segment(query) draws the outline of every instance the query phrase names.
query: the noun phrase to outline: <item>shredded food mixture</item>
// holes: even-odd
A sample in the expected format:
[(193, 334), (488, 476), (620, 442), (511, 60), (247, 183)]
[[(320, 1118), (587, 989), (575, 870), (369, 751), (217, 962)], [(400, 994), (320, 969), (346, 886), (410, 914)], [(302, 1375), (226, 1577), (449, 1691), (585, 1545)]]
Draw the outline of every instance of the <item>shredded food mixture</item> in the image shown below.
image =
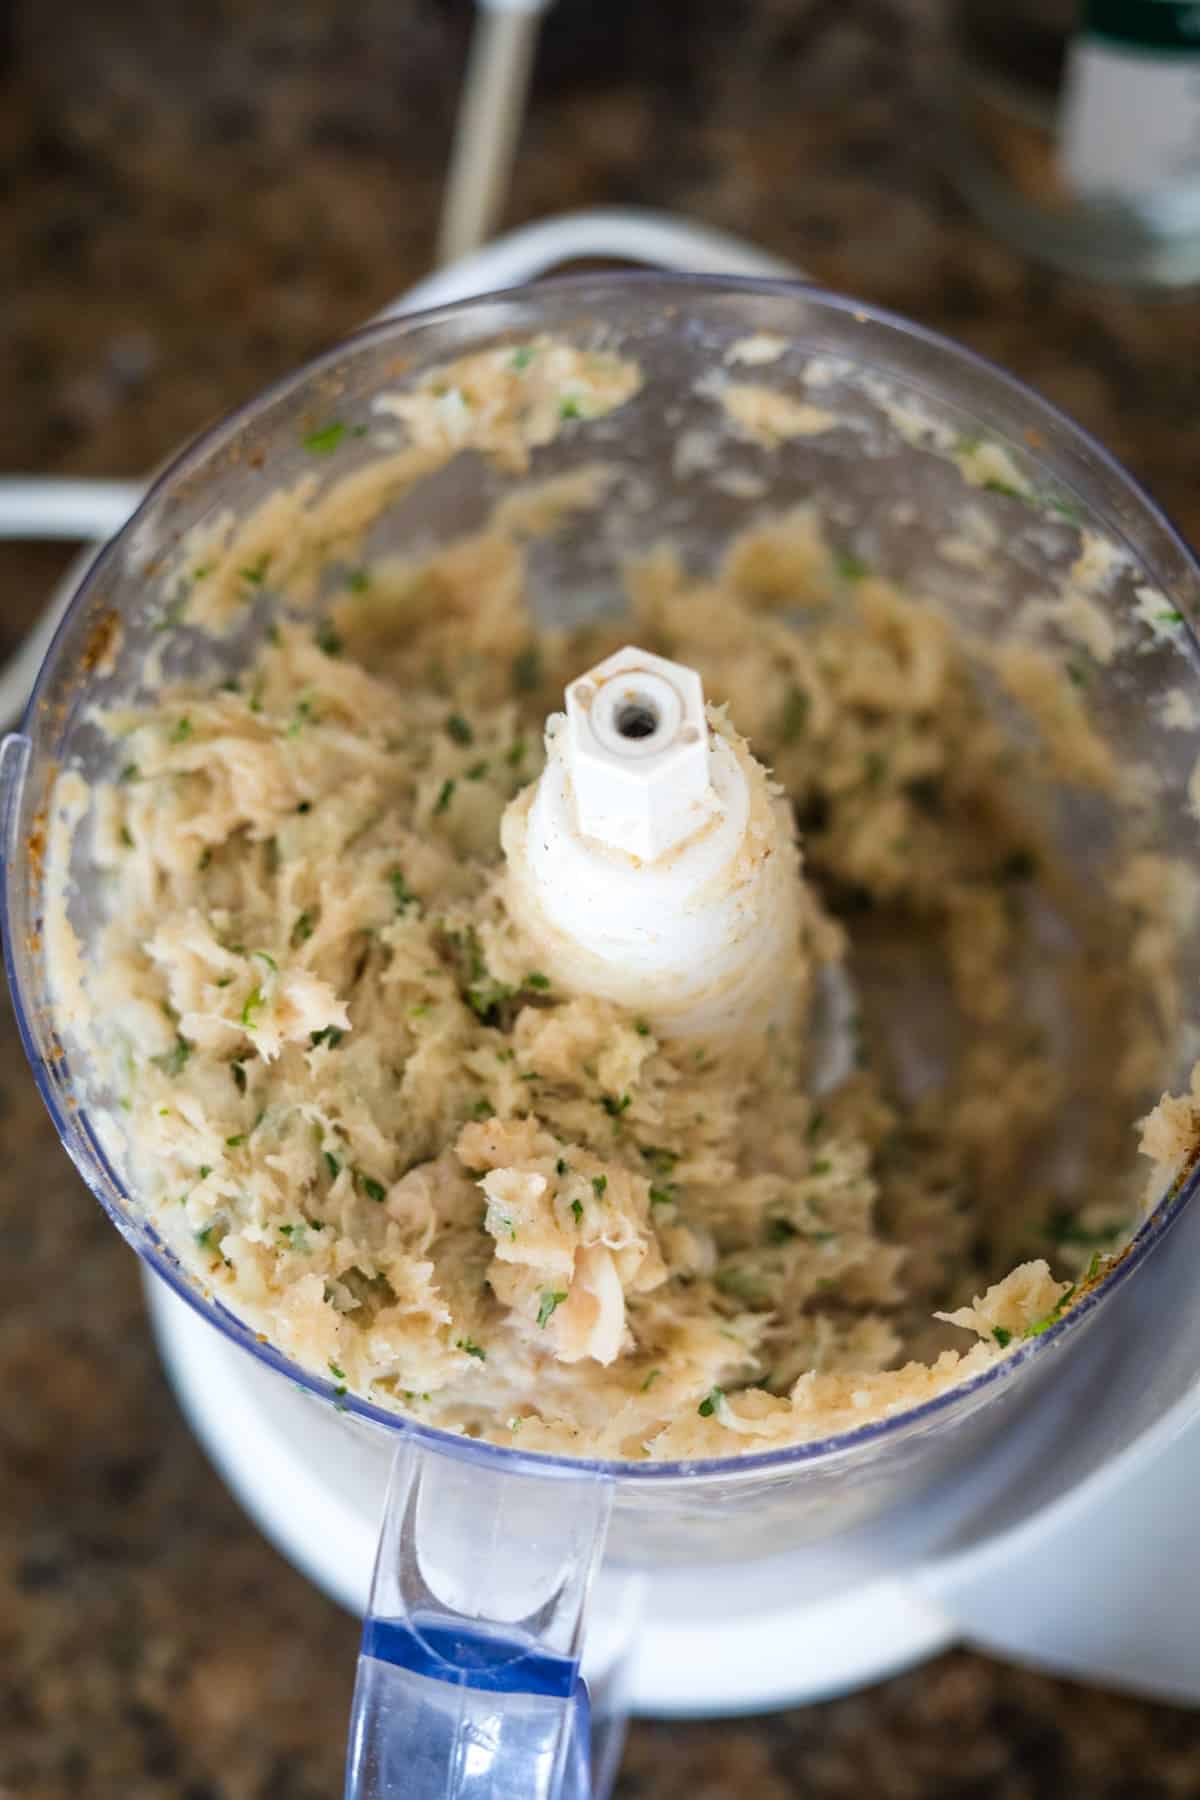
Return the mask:
[[(1077, 691), (1030, 653), (965, 644), (941, 615), (830, 547), (807, 512), (769, 519), (732, 543), (716, 574), (692, 574), (668, 547), (628, 567), (629, 616), (564, 632), (537, 631), (526, 604), (529, 542), (598, 498), (604, 483), (574, 478), (501, 503), (487, 528), (421, 561), (354, 567), (319, 618), (288, 588), (284, 540), (264, 540), (282, 586), (277, 622), (254, 662), (231, 681), (166, 686), (151, 706), (108, 713), (113, 776), (88, 792), (64, 775), (59, 797), (90, 808), (89, 855), (108, 883), (105, 927), (85, 972), (94, 1052), (105, 1062), (138, 1198), (198, 1280), (309, 1370), (436, 1424), (532, 1448), (629, 1458), (725, 1455), (829, 1435), (907, 1408), (984, 1368), (1057, 1319), (1135, 1222), (1136, 1200), (1112, 1175), (1171, 1035), (1171, 869), (1156, 857), (1128, 858), (1105, 889), (1078, 884), (1058, 856), (1038, 794), (1052, 779), (1103, 792), (1113, 773)], [(817, 1028), (728, 1047), (661, 1041), (637, 1014), (553, 988), (506, 914), (499, 825), (506, 805), (541, 769), (543, 722), (577, 673), (628, 640), (695, 666), (704, 680), (713, 730), (743, 734), (793, 802), (809, 895), (795, 957), (846, 973), (857, 999), (850, 1073), (820, 1094), (811, 1077)], [(540, 443), (567, 421), (620, 404), (633, 381), (563, 368), (537, 418)], [(399, 407), (418, 452), (461, 447), (446, 382)], [(980, 689), (980, 667), (1028, 711), (1029, 735), (1003, 730)], [(498, 402), (487, 428), (511, 462), (520, 447)], [(230, 601), (230, 559), (197, 579)], [(1057, 1157), (1064, 1114), (1073, 1120), (1071, 1169)]]

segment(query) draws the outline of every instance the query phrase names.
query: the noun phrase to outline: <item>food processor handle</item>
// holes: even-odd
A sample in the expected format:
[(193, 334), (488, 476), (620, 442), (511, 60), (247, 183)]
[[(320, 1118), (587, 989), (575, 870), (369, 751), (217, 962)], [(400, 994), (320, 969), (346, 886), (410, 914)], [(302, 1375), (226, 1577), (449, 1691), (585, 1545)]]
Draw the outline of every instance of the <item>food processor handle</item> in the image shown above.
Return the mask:
[(394, 1458), (361, 1649), (353, 1704), (345, 1795), (352, 1800), (604, 1800), (623, 1722), (608, 1701), (602, 1750), (594, 1760), (591, 1709), (580, 1666), (585, 1606), (606, 1535), (611, 1501), (610, 1483), (522, 1458), (514, 1473), (512, 1456), (473, 1443), (459, 1456), (405, 1434)]

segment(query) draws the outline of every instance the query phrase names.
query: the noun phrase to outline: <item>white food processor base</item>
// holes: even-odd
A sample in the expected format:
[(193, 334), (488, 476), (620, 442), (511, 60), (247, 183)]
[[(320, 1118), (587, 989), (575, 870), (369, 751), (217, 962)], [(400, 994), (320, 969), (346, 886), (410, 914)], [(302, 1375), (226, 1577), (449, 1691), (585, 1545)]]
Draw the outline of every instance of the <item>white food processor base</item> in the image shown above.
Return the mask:
[[(874, 1579), (830, 1598), (797, 1601), (781, 1557), (746, 1566), (649, 1573), (631, 1676), (632, 1711), (653, 1716), (731, 1715), (815, 1701), (877, 1681), (962, 1642), (1039, 1667), (1183, 1704), (1200, 1704), (1200, 1560), (1194, 1556), (1193, 1496), (1200, 1482), (1200, 1430), (1191, 1396), (1131, 1449), (1023, 1528), (998, 1535), (970, 1553), (929, 1564), (905, 1578)], [(316, 1586), (355, 1614), (366, 1607), (391, 1450), (349, 1431), (341, 1417), (250, 1358), (147, 1273), (144, 1286), (164, 1365), (190, 1424), (229, 1486), (265, 1535)]]

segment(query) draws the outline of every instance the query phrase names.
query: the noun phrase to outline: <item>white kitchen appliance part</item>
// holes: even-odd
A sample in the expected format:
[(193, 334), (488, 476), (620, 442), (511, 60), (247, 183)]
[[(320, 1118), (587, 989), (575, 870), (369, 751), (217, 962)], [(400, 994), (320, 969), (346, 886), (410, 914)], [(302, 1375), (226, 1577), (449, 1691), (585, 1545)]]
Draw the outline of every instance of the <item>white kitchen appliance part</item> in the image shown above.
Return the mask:
[[(864, 1531), (787, 1547), (725, 1564), (719, 1554), (677, 1563), (667, 1553), (626, 1574), (621, 1558), (597, 1580), (592, 1626), (593, 1690), (618, 1712), (622, 1682), (639, 1710), (717, 1712), (788, 1703), (870, 1680), (960, 1637), (1055, 1667), (1182, 1700), (1200, 1699), (1196, 1579), (1177, 1551), (1187, 1527), (1185, 1494), (1200, 1468), (1196, 1375), (1200, 1365), (1200, 1328), (1189, 1327), (1190, 1270), (1200, 1249), (1195, 1209), (1176, 1204), (1157, 1228), (1172, 1227), (1169, 1251), (1146, 1239), (1134, 1278), (1115, 1283), (1092, 1330), (1039, 1344), (1023, 1407), (1009, 1405), (1010, 1428), (999, 1436), (976, 1432), (972, 1454), (955, 1461), (953, 1480), (893, 1506)], [(331, 1594), (363, 1608), (391, 1446), (377, 1428), (315, 1405), (270, 1358), (256, 1362), (149, 1276), (152, 1308), (168, 1365), (197, 1431), (262, 1527)], [(609, 235), (563, 220), (535, 230), (610, 256), (638, 257), (658, 223), (633, 219), (626, 239), (608, 214)], [(989, 371), (974, 371), (991, 406), (1065, 430), (1053, 411)], [(1156, 545), (1166, 586), (1191, 606), (1195, 568), (1176, 539)], [(5, 751), (11, 830), (30, 753), (19, 737)], [(1146, 510), (1129, 530), (1164, 530), (1149, 506), (1104, 459), (1101, 482)], [(909, 378), (918, 379), (945, 351), (935, 341), (910, 332)], [(818, 297), (797, 289), (805, 330), (830, 329)], [(838, 329), (895, 330), (883, 316), (846, 309)], [(647, 1600), (633, 1658), (620, 1656), (640, 1589)], [(727, 1498), (730, 1537), (742, 1536), (736, 1497)], [(423, 1471), (409, 1468), (397, 1491), (408, 1493)], [(708, 262), (708, 245), (696, 244), (697, 263)], [(676, 250), (687, 229), (671, 223)], [(10, 837), (8, 880), (17, 880)], [(776, 303), (759, 293), (763, 317)]]

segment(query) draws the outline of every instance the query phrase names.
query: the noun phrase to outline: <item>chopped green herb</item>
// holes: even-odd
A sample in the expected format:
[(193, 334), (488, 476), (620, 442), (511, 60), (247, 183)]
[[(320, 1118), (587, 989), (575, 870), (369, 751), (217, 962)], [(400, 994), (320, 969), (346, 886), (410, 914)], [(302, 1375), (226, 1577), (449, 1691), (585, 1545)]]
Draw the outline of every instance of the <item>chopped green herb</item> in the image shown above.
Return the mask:
[(1094, 1280), (1098, 1271), (1101, 1259), (1099, 1252), (1095, 1252), (1089, 1261), (1089, 1265), (1084, 1278), (1085, 1283)]
[(302, 800), (296, 807), (296, 813), (302, 815), (306, 815), (312, 811), (312, 803), (308, 800)]
[(468, 1355), (482, 1361), (486, 1360), (486, 1352), (482, 1347), (475, 1343), (469, 1338), (456, 1340), (456, 1347), (463, 1351)]
[(490, 1119), (493, 1115), (493, 1109), (488, 1099), (481, 1098), (473, 1103), (470, 1116), (476, 1120), (482, 1121)]
[(1183, 622), (1183, 615), (1178, 609), (1170, 608), (1159, 611), (1155, 615), (1156, 622), (1168, 624), (1179, 624)]
[(183, 716), (177, 722), (170, 734), (170, 742), (177, 744), (186, 742), (192, 733), (191, 721), (187, 716)]
[(472, 782), (478, 782), (485, 777), (489, 769), (489, 762), (485, 759), (474, 764), (465, 772), (465, 779)]
[(328, 1150), (323, 1150), (323, 1156), (331, 1181), (336, 1180), (341, 1170), (341, 1162)]
[(662, 1371), (658, 1367), (650, 1370), (641, 1385), (641, 1392), (647, 1392), (653, 1384), (661, 1375)]
[(530, 346), (526, 345), (514, 350), (511, 360), (511, 367), (518, 372), (524, 371), (533, 359), (536, 351)]
[(370, 584), (369, 572), (364, 568), (360, 568), (351, 572), (347, 578), (347, 586), (351, 592), (361, 593), (367, 590)]
[(181, 1073), (187, 1062), (192, 1050), (192, 1044), (181, 1035), (177, 1035), (170, 1050), (152, 1058), (152, 1062), (164, 1073), (173, 1077)]
[(206, 1180), (211, 1173), (211, 1166), (207, 1165), (201, 1165), (198, 1172), (200, 1181)]
[(375, 1178), (364, 1175), (360, 1177), (363, 1188), (369, 1199), (376, 1203), (382, 1203), (385, 1198), (386, 1191), (384, 1185)]
[(990, 478), (983, 482), (984, 490), (1017, 500), (1027, 498), (1022, 490), (1011, 484), (998, 479)]
[(291, 934), (291, 942), (294, 946), (305, 942), (313, 936), (314, 926), (311, 912), (306, 909), (299, 914), (297, 918)]
[(540, 650), (536, 645), (531, 645), (517, 653), (513, 660), (511, 669), (513, 689), (517, 692), (532, 693), (538, 686), (542, 677), (542, 662)]
[(251, 1030), (255, 1029), (255, 1018), (264, 1003), (264, 997), (260, 986), (256, 984), (246, 999), (241, 1012), (241, 1024), (247, 1029)]
[(242, 1133), (228, 1137), (225, 1141), (227, 1148), (238, 1148), (245, 1144), (246, 1140), (246, 1134)]
[(330, 657), (337, 657), (341, 654), (345, 643), (329, 621), (324, 621), (318, 628), (316, 634), (316, 643), (323, 653)]
[(316, 455), (327, 455), (333, 453), (339, 446), (346, 434), (346, 425), (340, 421), (334, 421), (308, 435), (302, 440), (302, 447), (306, 452)]
[(658, 1146), (647, 1146), (641, 1148), (641, 1156), (650, 1164), (654, 1174), (665, 1177), (670, 1176), (680, 1159), (678, 1153)]
[(569, 397), (560, 404), (560, 416), (563, 421), (580, 419), (584, 416), (581, 410), (577, 398)]
[(212, 1225), (209, 1225), (194, 1234), (195, 1242), (202, 1247), (209, 1247), (210, 1234), (216, 1228)]
[(523, 988), (545, 991), (551, 987), (551, 980), (544, 974), (536, 970), (525, 975), (521, 984)]
[(795, 1238), (798, 1234), (797, 1229), (791, 1221), (785, 1218), (776, 1218), (769, 1222), (767, 1233), (768, 1242), (775, 1244), (781, 1244)]
[(1058, 1321), (1077, 1291), (1076, 1284), (1071, 1284), (1048, 1314), (1027, 1327), (1023, 1335), (1026, 1339), (1040, 1335)]
[(247, 1085), (247, 1079), (243, 1062), (235, 1061), (231, 1063), (231, 1071), (235, 1085), (240, 1093), (245, 1093)]
[(120, 841), (124, 847), (129, 848), (134, 846), (134, 839), (132, 834), (127, 826), (122, 826), (120, 832)]
[(561, 1177), (565, 1175), (569, 1172), (569, 1166), (564, 1158), (558, 1157), (556, 1164), (556, 1174)]
[(338, 1366), (332, 1359), (329, 1359), (328, 1366), (331, 1374), (339, 1381), (346, 1381), (345, 1371)]
[(433, 809), (433, 817), (445, 813), (448, 809), (456, 787), (456, 781), (452, 778), (448, 778), (443, 782), (436, 802)]
[(417, 903), (417, 896), (408, 888), (405, 876), (401, 869), (395, 868), (389, 871), (388, 878), (392, 888), (397, 914), (404, 914), (409, 906)]
[(992, 1331), (992, 1335), (998, 1345), (1002, 1348), (1006, 1348), (1012, 1339), (1012, 1332), (1007, 1328), (1000, 1326), (995, 1326)]
[(244, 581), (253, 586), (260, 586), (264, 583), (269, 566), (272, 559), (272, 552), (265, 551), (251, 564), (238, 570), (240, 576)]
[(638, 1035), (643, 1036), (647, 1036), (651, 1035), (651, 1028), (648, 1022), (643, 1019), (639, 1018), (634, 1020), (634, 1028)]
[(474, 732), (468, 720), (460, 714), (454, 713), (447, 718), (445, 729), (453, 741), (463, 746), (468, 746), (474, 742)]
[(339, 1045), (345, 1034), (344, 1030), (332, 1025), (310, 1033), (310, 1046), (315, 1048), (323, 1043), (332, 1049)]
[(869, 565), (851, 551), (843, 549), (834, 552), (834, 563), (838, 574), (847, 581), (859, 581), (870, 573)]
[(571, 1201), (571, 1211), (577, 1223), (582, 1220), (583, 1212), (583, 1206), (580, 1200), (577, 1198)]
[(123, 767), (118, 778), (121, 783), (128, 783), (138, 780), (141, 775), (137, 763), (130, 762)]
[(607, 1187), (607, 1176), (603, 1174), (592, 1177), (591, 1184), (595, 1195), (597, 1199), (603, 1199), (605, 1195)]
[(525, 758), (527, 746), (525, 738), (518, 738), (510, 747), (505, 756), (505, 761), (510, 768), (517, 768)]
[(560, 1291), (556, 1292), (544, 1291), (541, 1295), (537, 1319), (538, 1326), (544, 1329), (558, 1306), (567, 1299), (567, 1293)]
[(828, 1159), (823, 1158), (815, 1161), (810, 1165), (810, 1173), (814, 1176), (820, 1176), (825, 1175), (831, 1172), (833, 1165)]
[(252, 956), (262, 961), (273, 974), (278, 974), (278, 965), (274, 958), (268, 953), (259, 949), (250, 952)]
[(1082, 509), (1078, 505), (1055, 496), (1045, 496), (1045, 504), (1052, 510), (1071, 522), (1077, 524), (1081, 523), (1085, 515)]
[(719, 1387), (714, 1386), (706, 1397), (699, 1405), (697, 1410), (699, 1415), (703, 1417), (711, 1417), (717, 1412), (724, 1397), (724, 1391)]
[(649, 1189), (648, 1199), (651, 1206), (672, 1205), (676, 1204), (676, 1191), (674, 1186), (661, 1187), (653, 1184)]

